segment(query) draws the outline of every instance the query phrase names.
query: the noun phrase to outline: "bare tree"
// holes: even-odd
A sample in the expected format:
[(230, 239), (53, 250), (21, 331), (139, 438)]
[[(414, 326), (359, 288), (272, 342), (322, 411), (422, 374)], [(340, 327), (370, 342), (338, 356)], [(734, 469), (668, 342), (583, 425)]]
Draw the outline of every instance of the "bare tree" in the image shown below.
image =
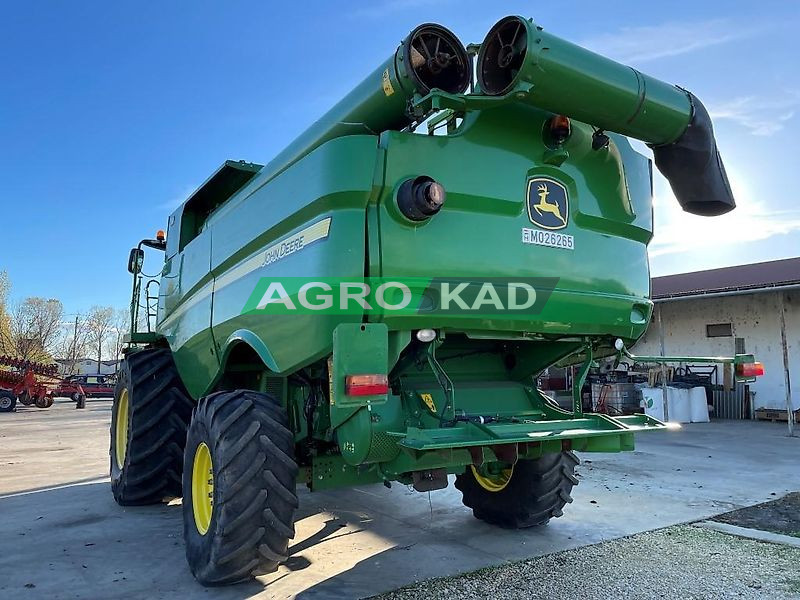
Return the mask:
[(103, 355), (103, 349), (113, 332), (114, 318), (114, 309), (110, 307), (93, 306), (90, 311), (86, 323), (87, 339), (92, 348), (96, 349), (96, 356), (98, 372), (101, 373), (101, 363)]
[(0, 355), (13, 352), (11, 341), (10, 326), (10, 320), (7, 313), (7, 299), (11, 288), (11, 284), (6, 271), (0, 271)]
[(89, 349), (89, 344), (87, 324), (87, 317), (84, 315), (75, 315), (74, 320), (68, 321), (63, 321), (61, 325), (61, 332), (55, 354), (59, 357), (63, 357), (66, 361), (64, 364), (64, 375), (71, 375), (77, 373), (77, 359), (85, 355)]
[(10, 280), (6, 271), (2, 270), (0, 273), (0, 311), (4, 311), (6, 305), (9, 292), (10, 292), (11, 286)]
[(113, 314), (112, 327), (107, 345), (108, 356), (117, 361), (121, 356), (124, 345), (124, 336), (129, 332), (130, 326), (130, 313), (128, 309), (116, 309)]
[(3, 346), (10, 349), (15, 356), (24, 360), (47, 360), (55, 349), (58, 342), (63, 312), (63, 306), (59, 300), (31, 297), (26, 299), (11, 310), (8, 316), (8, 327), (4, 334), (5, 338)]

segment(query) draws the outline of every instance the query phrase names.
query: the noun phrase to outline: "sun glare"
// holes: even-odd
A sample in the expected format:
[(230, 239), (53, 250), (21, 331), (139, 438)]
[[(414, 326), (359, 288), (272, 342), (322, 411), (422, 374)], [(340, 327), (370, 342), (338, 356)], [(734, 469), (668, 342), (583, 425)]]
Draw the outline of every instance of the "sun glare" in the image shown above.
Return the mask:
[(659, 176), (655, 183), (654, 201), (655, 219), (655, 235), (650, 247), (650, 257), (656, 257), (668, 254), (681, 253), (689, 254), (698, 249), (713, 250), (718, 257), (733, 256), (740, 250), (739, 243), (766, 239), (772, 236), (800, 230), (800, 211), (776, 212), (769, 210), (768, 203), (755, 197), (750, 186), (742, 173), (729, 167), (727, 172), (737, 205), (736, 209), (724, 215), (712, 218), (693, 215), (682, 211), (666, 180)]

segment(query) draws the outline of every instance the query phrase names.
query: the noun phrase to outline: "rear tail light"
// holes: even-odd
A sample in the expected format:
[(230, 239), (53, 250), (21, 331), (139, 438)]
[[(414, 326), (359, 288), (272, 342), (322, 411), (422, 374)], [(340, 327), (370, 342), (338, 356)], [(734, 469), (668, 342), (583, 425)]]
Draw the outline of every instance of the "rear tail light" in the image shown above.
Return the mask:
[(561, 144), (571, 135), (571, 124), (569, 118), (563, 115), (555, 115), (550, 119), (549, 124), (550, 136), (553, 142), (557, 145)]
[(758, 362), (751, 363), (740, 363), (736, 365), (736, 375), (739, 377), (747, 378), (763, 376), (765, 371), (762, 363)]
[(388, 393), (388, 375), (373, 374), (371, 375), (350, 375), (346, 376), (345, 389), (347, 395), (354, 396), (358, 396), (379, 395)]

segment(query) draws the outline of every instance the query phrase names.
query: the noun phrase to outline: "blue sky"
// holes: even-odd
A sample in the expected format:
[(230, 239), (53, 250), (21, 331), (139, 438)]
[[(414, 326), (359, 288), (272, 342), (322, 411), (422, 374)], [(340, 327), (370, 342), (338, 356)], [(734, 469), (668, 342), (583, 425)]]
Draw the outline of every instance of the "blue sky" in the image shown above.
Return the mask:
[(728, 216), (712, 220), (681, 214), (663, 179), (656, 182), (656, 237), (651, 248), (653, 275), (800, 255), (800, 165), (797, 148), (800, 137), (800, 35), (800, 4), (792, 1), (726, 2), (509, 2), (499, 3), (471, 0), (391, 0), (384, 2), (267, 3), (247, 2), (3, 2), (0, 39), (0, 209), (1, 221), (0, 268), (10, 272), (14, 299), (35, 295), (61, 298), (67, 312), (83, 311), (93, 304), (127, 305), (130, 282), (125, 266), (128, 248), (163, 226), (170, 211), (227, 157), (264, 163), (390, 54), (403, 36), (420, 21), (437, 21), (449, 27), (465, 42), (479, 42), (493, 23), (507, 14), (529, 15), (556, 34), (633, 65), (643, 71), (692, 90), (714, 115), (718, 140), (740, 207)]

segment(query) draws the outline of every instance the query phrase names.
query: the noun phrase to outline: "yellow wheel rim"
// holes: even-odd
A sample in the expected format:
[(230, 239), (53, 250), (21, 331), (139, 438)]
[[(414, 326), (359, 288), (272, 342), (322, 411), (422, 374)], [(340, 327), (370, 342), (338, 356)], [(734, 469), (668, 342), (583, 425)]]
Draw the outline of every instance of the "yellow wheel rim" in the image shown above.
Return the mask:
[(214, 489), (213, 466), (210, 450), (205, 443), (201, 442), (196, 448), (193, 461), (192, 480), (192, 507), (196, 528), (201, 535), (205, 535), (210, 527), (213, 511), (213, 493)]
[(116, 463), (119, 469), (123, 469), (127, 450), (128, 436), (129, 404), (129, 397), (127, 388), (123, 388), (117, 401), (117, 417), (115, 431), (115, 457)]
[(472, 472), (475, 479), (481, 487), (491, 492), (498, 492), (504, 489), (510, 481), (513, 474), (513, 466), (503, 470), (499, 473), (493, 474), (487, 472), (483, 474), (473, 465), (471, 465)]

